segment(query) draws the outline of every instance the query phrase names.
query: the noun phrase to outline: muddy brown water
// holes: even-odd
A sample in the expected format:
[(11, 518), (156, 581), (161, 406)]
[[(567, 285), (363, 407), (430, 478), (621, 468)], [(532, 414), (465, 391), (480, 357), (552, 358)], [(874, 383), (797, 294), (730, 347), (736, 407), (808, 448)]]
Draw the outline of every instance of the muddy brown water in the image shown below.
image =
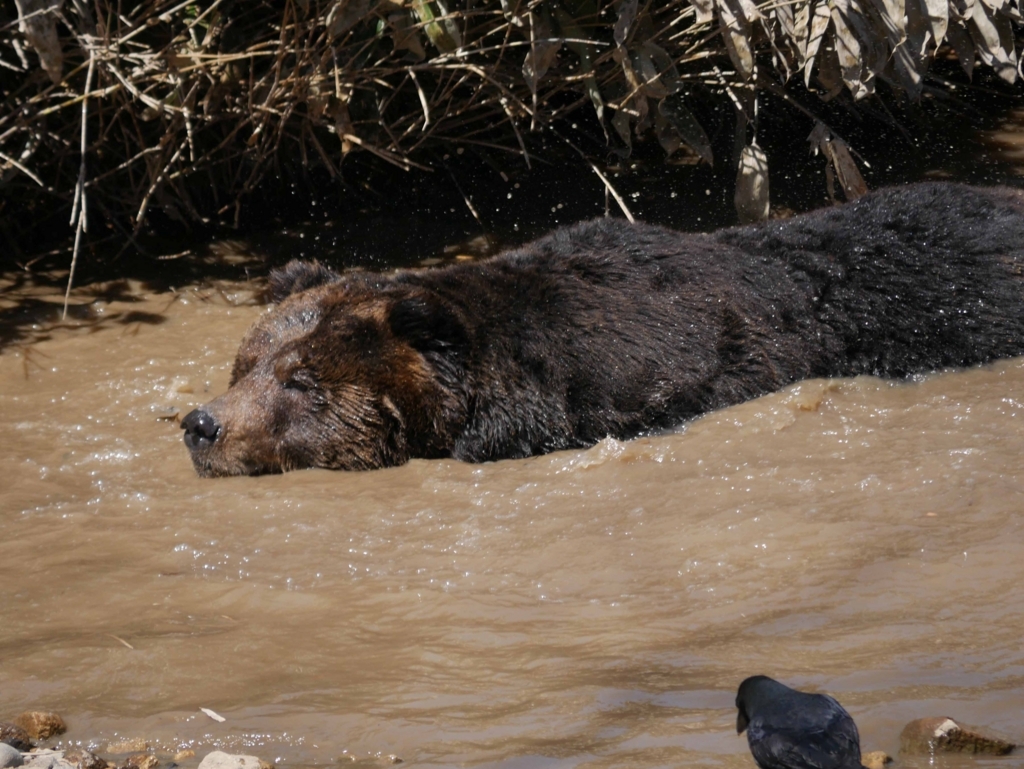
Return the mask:
[[(833, 693), (857, 719), (865, 748), (897, 752), (899, 729), (913, 717), (944, 714), (1024, 740), (1024, 359), (897, 384), (869, 378), (810, 382), (706, 417), (669, 434), (530, 459), (474, 466), (451, 461), (415, 461), (401, 468), (363, 473), (307, 471), (272, 477), (201, 480), (194, 475), (174, 419), (226, 388), (233, 353), (245, 329), (262, 312), (242, 284), (155, 294), (136, 287), (111, 293), (65, 324), (30, 323), (0, 357), (0, 719), (28, 708), (55, 708), (71, 725), (62, 743), (99, 748), (121, 738), (142, 738), (161, 754), (187, 748), (255, 753), (282, 766), (387, 765), (392, 754), (415, 766), (533, 767), (753, 767), (744, 739), (735, 735), (734, 688), (746, 674), (767, 673), (796, 686)], [(955, 764), (1024, 767), (1024, 759), (1012, 756)], [(208, 707), (227, 719), (219, 724), (198, 711)]]

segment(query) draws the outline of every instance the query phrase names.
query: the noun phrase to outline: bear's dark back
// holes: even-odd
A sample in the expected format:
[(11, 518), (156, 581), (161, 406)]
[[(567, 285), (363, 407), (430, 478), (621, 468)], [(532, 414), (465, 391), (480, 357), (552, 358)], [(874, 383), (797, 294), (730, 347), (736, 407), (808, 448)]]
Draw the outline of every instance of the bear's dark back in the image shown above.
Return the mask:
[[(459, 309), (468, 322), (475, 358), (468, 365), (474, 412), (495, 417), (479, 435), (480, 445), (464, 449), (463, 457), (486, 458), (511, 442), (519, 447), (514, 456), (590, 444), (608, 435), (629, 436), (645, 430), (675, 425), (692, 416), (767, 392), (791, 381), (817, 373), (820, 339), (812, 319), (782, 327), (777, 319), (807, 316), (804, 294), (788, 280), (783, 264), (763, 260), (703, 236), (614, 219), (599, 219), (562, 229), (525, 246), (486, 261), (432, 272), (405, 275), (400, 279), (429, 287)], [(753, 271), (762, 276), (760, 291), (751, 291), (745, 277)]]
[(1018, 193), (1009, 190), (973, 188), (949, 183), (927, 183), (878, 191), (851, 203), (791, 219), (720, 231), (713, 236), (720, 242), (785, 264), (793, 281), (808, 288), (816, 318), (843, 341), (829, 367), (831, 375), (873, 374), (896, 377), (943, 367), (966, 366), (1024, 353), (1024, 213)]

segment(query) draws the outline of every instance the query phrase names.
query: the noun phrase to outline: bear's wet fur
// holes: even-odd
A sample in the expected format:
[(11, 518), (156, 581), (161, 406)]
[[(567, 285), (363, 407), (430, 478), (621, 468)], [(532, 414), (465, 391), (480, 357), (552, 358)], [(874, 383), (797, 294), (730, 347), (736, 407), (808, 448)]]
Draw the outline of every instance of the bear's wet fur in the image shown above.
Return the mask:
[(1024, 354), (1024, 198), (1018, 191), (927, 183), (873, 192), (851, 203), (780, 221), (693, 235), (610, 217), (576, 224), (484, 261), (384, 275), (334, 272), (316, 263), (293, 262), (270, 277), (270, 290), (277, 304), (248, 331), (236, 358), (229, 391), (182, 420), (195, 467), (204, 476), (276, 472), (305, 467), (367, 469), (401, 464), (414, 457), (449, 457), (474, 462), (520, 457), (591, 445), (607, 436), (625, 439), (770, 392), (800, 379), (868, 374), (895, 377)]

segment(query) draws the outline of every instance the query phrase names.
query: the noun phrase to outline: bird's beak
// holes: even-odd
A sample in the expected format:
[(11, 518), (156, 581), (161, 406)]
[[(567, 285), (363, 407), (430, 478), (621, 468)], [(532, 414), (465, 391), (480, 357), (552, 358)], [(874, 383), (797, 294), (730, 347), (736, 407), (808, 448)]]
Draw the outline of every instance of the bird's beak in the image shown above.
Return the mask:
[(739, 709), (737, 717), (737, 734), (741, 734), (748, 728), (749, 721), (743, 709)]

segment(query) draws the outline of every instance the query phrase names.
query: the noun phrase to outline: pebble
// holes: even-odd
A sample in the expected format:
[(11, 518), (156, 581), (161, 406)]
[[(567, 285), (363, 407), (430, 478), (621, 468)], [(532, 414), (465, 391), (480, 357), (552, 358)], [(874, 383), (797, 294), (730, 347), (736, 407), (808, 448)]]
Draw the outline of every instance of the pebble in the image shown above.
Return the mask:
[(65, 769), (61, 764), (61, 753), (58, 751), (43, 751), (29, 754), (23, 757), (28, 759), (23, 766), (27, 769)]
[(16, 748), (6, 743), (0, 743), (0, 769), (6, 769), (9, 767), (19, 767), (24, 763), (20, 751)]
[(107, 744), (105, 752), (117, 754), (138, 753), (142, 753), (148, 750), (149, 746), (148, 742), (142, 738), (124, 738)]
[(154, 755), (147, 753), (134, 753), (127, 757), (121, 765), (121, 769), (154, 769), (159, 764), (159, 760)]
[(14, 724), (6, 722), (0, 722), (0, 743), (4, 743), (22, 751), (28, 751), (33, 746), (30, 735), (22, 728)]
[(957, 753), (996, 755), (1006, 755), (1014, 749), (1014, 744), (998, 738), (982, 734), (977, 730), (965, 727), (948, 717), (933, 717), (914, 720), (905, 726), (900, 736), (900, 751), (911, 754)]
[(230, 754), (219, 751), (215, 751), (206, 755), (201, 762), (198, 769), (274, 769), (273, 764), (268, 763), (254, 756)]
[(70, 764), (77, 769), (107, 769), (107, 762), (87, 750), (75, 748), (64, 752), (64, 761)]
[(882, 769), (887, 764), (891, 763), (893, 759), (883, 751), (873, 751), (862, 754), (861, 763), (866, 769)]
[(179, 762), (191, 758), (195, 756), (195, 751), (191, 749), (184, 749), (177, 752), (174, 756), (174, 762)]
[(45, 740), (64, 733), (67, 728), (61, 716), (53, 712), (35, 711), (28, 711), (19, 715), (15, 720), (15, 724), (25, 730), (32, 739)]

